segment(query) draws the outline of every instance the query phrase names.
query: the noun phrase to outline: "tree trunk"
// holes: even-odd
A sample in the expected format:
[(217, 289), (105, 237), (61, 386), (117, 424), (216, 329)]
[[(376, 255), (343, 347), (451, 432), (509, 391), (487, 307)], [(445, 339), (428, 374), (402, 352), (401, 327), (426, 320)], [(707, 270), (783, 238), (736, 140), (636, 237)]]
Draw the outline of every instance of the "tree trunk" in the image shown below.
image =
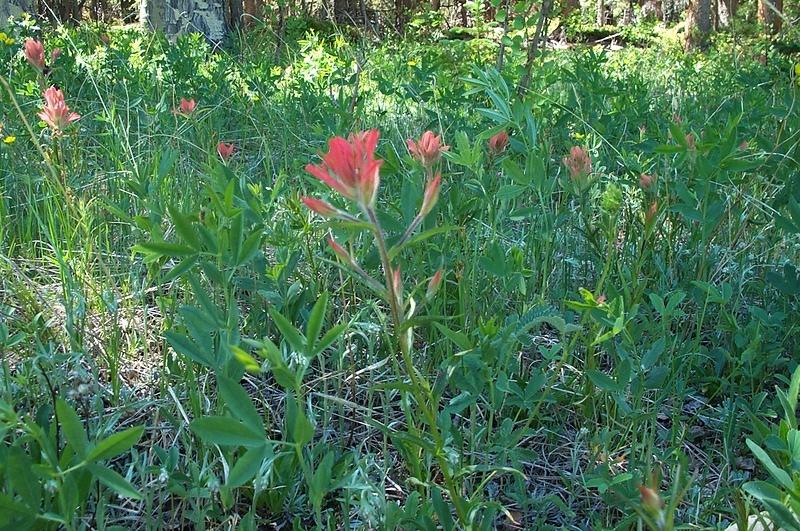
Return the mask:
[(606, 9), (604, 0), (597, 0), (596, 5), (596, 24), (601, 27), (606, 24)]
[(33, 8), (34, 8), (32, 0), (0, 0), (0, 27), (5, 27), (7, 23), (8, 18), (12, 16), (19, 17), (23, 12), (34, 13)]
[[(777, 13), (783, 13), (783, 0), (759, 0), (758, 5), (758, 20), (764, 27), (766, 32), (771, 35), (778, 33), (782, 27), (782, 17)], [(773, 4), (770, 7), (769, 3)]]
[(685, 46), (686, 50), (705, 49), (708, 45), (708, 41), (712, 27), (712, 17), (711, 0), (690, 0), (686, 24), (686, 35)]
[(561, 3), (561, 17), (566, 18), (574, 12), (580, 9), (580, 0), (563, 0)]
[(223, 0), (141, 0), (140, 20), (144, 27), (156, 31), (163, 31), (171, 40), (182, 34), (192, 32), (200, 32), (211, 42), (216, 44), (222, 41), (226, 34), (226, 29)]

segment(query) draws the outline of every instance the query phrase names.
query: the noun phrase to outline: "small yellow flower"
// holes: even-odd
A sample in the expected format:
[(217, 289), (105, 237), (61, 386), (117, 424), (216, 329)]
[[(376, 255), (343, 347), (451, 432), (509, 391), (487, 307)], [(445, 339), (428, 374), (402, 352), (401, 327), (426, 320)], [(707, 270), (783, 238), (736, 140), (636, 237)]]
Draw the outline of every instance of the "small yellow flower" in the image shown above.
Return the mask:
[(5, 41), (8, 37), (6, 33), (2, 32), (0, 32), (0, 41)]
[(6, 136), (3, 140), (4, 143), (7, 144), (13, 144), (16, 140), (16, 138), (17, 137), (9, 135), (11, 136)]
[(15, 43), (15, 39), (11, 38), (7, 38), (5, 41), (5, 44), (9, 46), (13, 45)]
[(794, 68), (795, 74), (798, 77), (800, 77), (800, 63), (797, 63)]

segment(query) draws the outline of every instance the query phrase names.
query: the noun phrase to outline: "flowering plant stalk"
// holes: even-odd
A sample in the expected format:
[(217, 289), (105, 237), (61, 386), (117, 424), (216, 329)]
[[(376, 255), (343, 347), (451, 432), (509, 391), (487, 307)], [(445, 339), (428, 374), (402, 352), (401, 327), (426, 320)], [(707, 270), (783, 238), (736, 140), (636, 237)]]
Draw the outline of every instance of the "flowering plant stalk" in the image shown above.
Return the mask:
[[(414, 366), (412, 354), (413, 340), (413, 327), (409, 324), (417, 307), (413, 297), (406, 297), (403, 286), (401, 267), (393, 262), (398, 250), (408, 241), (437, 202), (442, 176), (433, 170), (442, 152), (447, 149), (439, 137), (430, 132), (425, 133), (418, 143), (409, 139), (408, 146), (411, 154), (421, 162), (425, 168), (427, 181), (420, 210), (393, 248), (388, 247), (388, 238), (379, 221), (375, 208), (380, 179), (379, 171), (383, 161), (374, 157), (379, 137), (377, 129), (351, 134), (349, 138), (335, 137), (329, 141), (329, 149), (320, 165), (308, 164), (306, 170), (357, 206), (357, 214), (346, 212), (320, 199), (305, 197), (301, 200), (310, 209), (322, 217), (366, 224), (373, 236), (383, 269), (383, 285), (364, 270), (350, 253), (330, 236), (327, 243), (347, 270), (352, 272), (381, 296), (389, 306), (395, 340), (402, 364), (410, 381), (410, 393), (422, 412), (433, 446), (433, 455), (444, 479), (445, 487), (455, 508), (458, 517), (465, 525), (469, 517), (467, 503), (457, 483), (453, 467), (446, 456), (444, 438), (437, 424), (438, 406), (430, 383)], [(442, 281), (442, 271), (436, 271), (429, 280), (426, 292), (427, 300), (434, 296)], [(413, 418), (408, 418), (409, 428), (414, 425)]]

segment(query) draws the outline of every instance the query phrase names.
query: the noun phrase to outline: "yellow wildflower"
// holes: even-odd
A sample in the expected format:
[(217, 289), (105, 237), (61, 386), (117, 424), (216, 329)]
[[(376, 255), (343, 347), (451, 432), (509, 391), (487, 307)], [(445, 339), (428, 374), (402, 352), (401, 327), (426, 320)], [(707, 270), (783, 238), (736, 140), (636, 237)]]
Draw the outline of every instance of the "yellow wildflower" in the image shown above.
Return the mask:
[(9, 135), (4, 138), (3, 141), (6, 144), (12, 144), (16, 141), (16, 137), (14, 136)]
[(5, 41), (5, 44), (9, 46), (13, 45), (15, 43), (15, 39), (11, 38), (7, 38)]

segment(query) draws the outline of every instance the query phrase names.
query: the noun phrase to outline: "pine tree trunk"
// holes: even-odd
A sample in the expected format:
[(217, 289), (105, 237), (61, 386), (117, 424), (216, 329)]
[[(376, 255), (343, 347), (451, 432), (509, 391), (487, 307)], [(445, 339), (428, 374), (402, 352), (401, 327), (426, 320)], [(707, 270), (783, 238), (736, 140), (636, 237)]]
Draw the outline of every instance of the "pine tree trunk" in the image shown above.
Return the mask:
[(767, 4), (764, 0), (759, 0), (758, 5), (758, 21), (764, 26), (765, 30), (768, 34), (775, 34), (779, 32), (782, 27), (782, 17), (774, 11), (776, 10), (781, 13), (783, 12), (783, 0), (770, 0), (771, 6)]
[(686, 50), (705, 49), (708, 45), (708, 41), (712, 27), (712, 0), (690, 0), (686, 24), (686, 37), (685, 46)]
[(223, 0), (141, 0), (140, 22), (147, 28), (156, 31), (163, 31), (171, 40), (182, 34), (192, 32), (201, 32), (210, 42), (219, 43), (226, 36), (226, 29)]
[(12, 16), (19, 17), (23, 12), (34, 13), (34, 6), (32, 0), (0, 0), (0, 27), (5, 27), (7, 23), (8, 18)]
[(572, 14), (575, 11), (580, 9), (580, 0), (563, 0), (561, 4), (561, 17), (565, 18)]

